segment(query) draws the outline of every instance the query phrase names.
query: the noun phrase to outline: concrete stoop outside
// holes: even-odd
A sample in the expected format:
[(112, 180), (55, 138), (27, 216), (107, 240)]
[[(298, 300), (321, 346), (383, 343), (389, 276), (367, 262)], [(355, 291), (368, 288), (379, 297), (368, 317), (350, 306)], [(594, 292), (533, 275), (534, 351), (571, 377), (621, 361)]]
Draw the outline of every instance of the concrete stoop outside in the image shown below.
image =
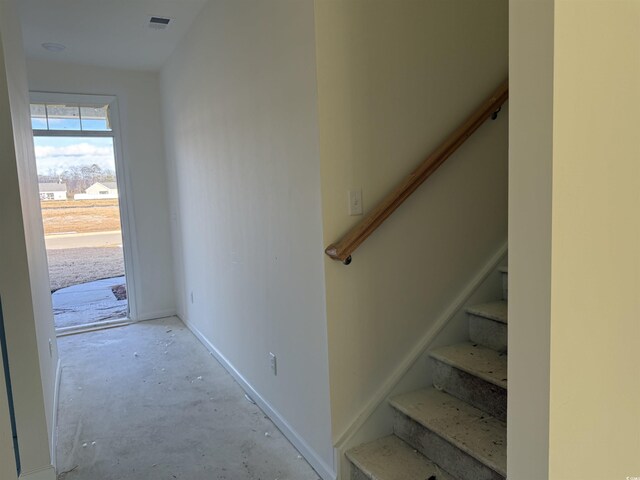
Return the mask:
[(61, 329), (126, 318), (128, 314), (128, 299), (118, 300), (113, 292), (116, 287), (127, 284), (124, 276), (110, 278), (76, 285), (58, 290), (52, 294), (54, 317), (56, 329)]

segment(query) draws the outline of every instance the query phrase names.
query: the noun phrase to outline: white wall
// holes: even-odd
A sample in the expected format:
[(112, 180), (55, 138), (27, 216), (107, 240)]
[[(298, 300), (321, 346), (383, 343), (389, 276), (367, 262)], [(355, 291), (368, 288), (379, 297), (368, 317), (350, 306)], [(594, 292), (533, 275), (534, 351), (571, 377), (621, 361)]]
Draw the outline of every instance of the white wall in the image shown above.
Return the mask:
[[(378, 0), (316, 1), (319, 117), (324, 233), (324, 246), (334, 242), (361, 218), (347, 216), (347, 190), (362, 187), (365, 213), (406, 176), (507, 77), (507, 0), (470, 1)], [(351, 266), (325, 259), (333, 432), (336, 440), (355, 422), (362, 408), (396, 369), (464, 287), (507, 239), (507, 127), (508, 109), (506, 105), (497, 121), (486, 124), (355, 252)]]
[(39, 471), (43, 478), (55, 478), (51, 460), (54, 397), (57, 362), (57, 356), (42, 223), (40, 215), (38, 187), (30, 121), (26, 71), (19, 27), (13, 0), (0, 2), (0, 154), (0, 289), (7, 337), (9, 361), (13, 391), (22, 471), (25, 476)]
[(130, 71), (32, 60), (28, 60), (29, 87), (33, 91), (103, 95), (113, 95), (117, 97), (120, 116), (120, 126), (124, 161), (127, 165), (129, 176), (125, 179), (130, 188), (128, 199), (131, 209), (130, 224), (135, 229), (134, 246), (135, 288), (137, 312), (132, 312), (134, 319), (146, 319), (175, 314), (175, 308), (168, 194), (161, 120), (158, 73)]
[(509, 196), (509, 361), (508, 368), (509, 388), (507, 444), (508, 474), (510, 478), (525, 480), (548, 479), (549, 419), (549, 358), (551, 283), (551, 209), (553, 130), (553, 87), (554, 9), (553, 0), (512, 0), (510, 6), (510, 67)]
[[(290, 438), (296, 436), (308, 445), (307, 458), (324, 477), (330, 476), (333, 460), (329, 398), (321, 220), (320, 177), (318, 153), (313, 5), (312, 0), (211, 0), (162, 70), (161, 79), (165, 133), (172, 185), (172, 200), (179, 314), (203, 335), (291, 427)], [(278, 359), (278, 376), (271, 375), (268, 352), (274, 352)]]

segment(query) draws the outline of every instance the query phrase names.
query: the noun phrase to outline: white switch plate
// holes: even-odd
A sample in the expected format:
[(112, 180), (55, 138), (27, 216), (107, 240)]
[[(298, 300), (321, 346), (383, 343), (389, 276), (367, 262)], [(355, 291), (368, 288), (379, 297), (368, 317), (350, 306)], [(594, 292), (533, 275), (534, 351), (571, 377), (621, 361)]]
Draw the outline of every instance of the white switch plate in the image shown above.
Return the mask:
[(362, 192), (361, 188), (356, 190), (349, 190), (348, 195), (349, 202), (349, 206), (348, 211), (350, 216), (355, 216), (363, 214), (362, 200)]

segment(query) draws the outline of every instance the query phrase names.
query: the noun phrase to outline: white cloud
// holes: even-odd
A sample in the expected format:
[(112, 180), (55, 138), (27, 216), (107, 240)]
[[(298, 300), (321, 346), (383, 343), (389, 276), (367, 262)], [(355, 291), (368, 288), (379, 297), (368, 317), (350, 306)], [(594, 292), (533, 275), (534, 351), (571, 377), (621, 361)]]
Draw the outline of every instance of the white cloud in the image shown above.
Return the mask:
[(36, 145), (35, 149), (38, 172), (43, 173), (47, 173), (51, 170), (62, 171), (72, 166), (92, 165), (97, 164), (103, 169), (115, 170), (113, 149), (109, 146), (103, 146), (93, 145), (89, 143), (78, 143), (65, 146), (48, 146)]

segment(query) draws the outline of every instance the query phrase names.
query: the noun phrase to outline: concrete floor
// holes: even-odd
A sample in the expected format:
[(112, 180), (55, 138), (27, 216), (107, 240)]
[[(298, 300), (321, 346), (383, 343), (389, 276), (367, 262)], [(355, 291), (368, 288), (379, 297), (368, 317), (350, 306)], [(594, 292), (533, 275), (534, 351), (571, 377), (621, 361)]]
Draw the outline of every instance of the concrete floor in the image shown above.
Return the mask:
[(318, 476), (258, 407), (246, 400), (242, 389), (176, 317), (66, 337), (58, 338), (62, 364), (57, 453), (59, 479), (72, 480), (215, 480), (318, 480)]

